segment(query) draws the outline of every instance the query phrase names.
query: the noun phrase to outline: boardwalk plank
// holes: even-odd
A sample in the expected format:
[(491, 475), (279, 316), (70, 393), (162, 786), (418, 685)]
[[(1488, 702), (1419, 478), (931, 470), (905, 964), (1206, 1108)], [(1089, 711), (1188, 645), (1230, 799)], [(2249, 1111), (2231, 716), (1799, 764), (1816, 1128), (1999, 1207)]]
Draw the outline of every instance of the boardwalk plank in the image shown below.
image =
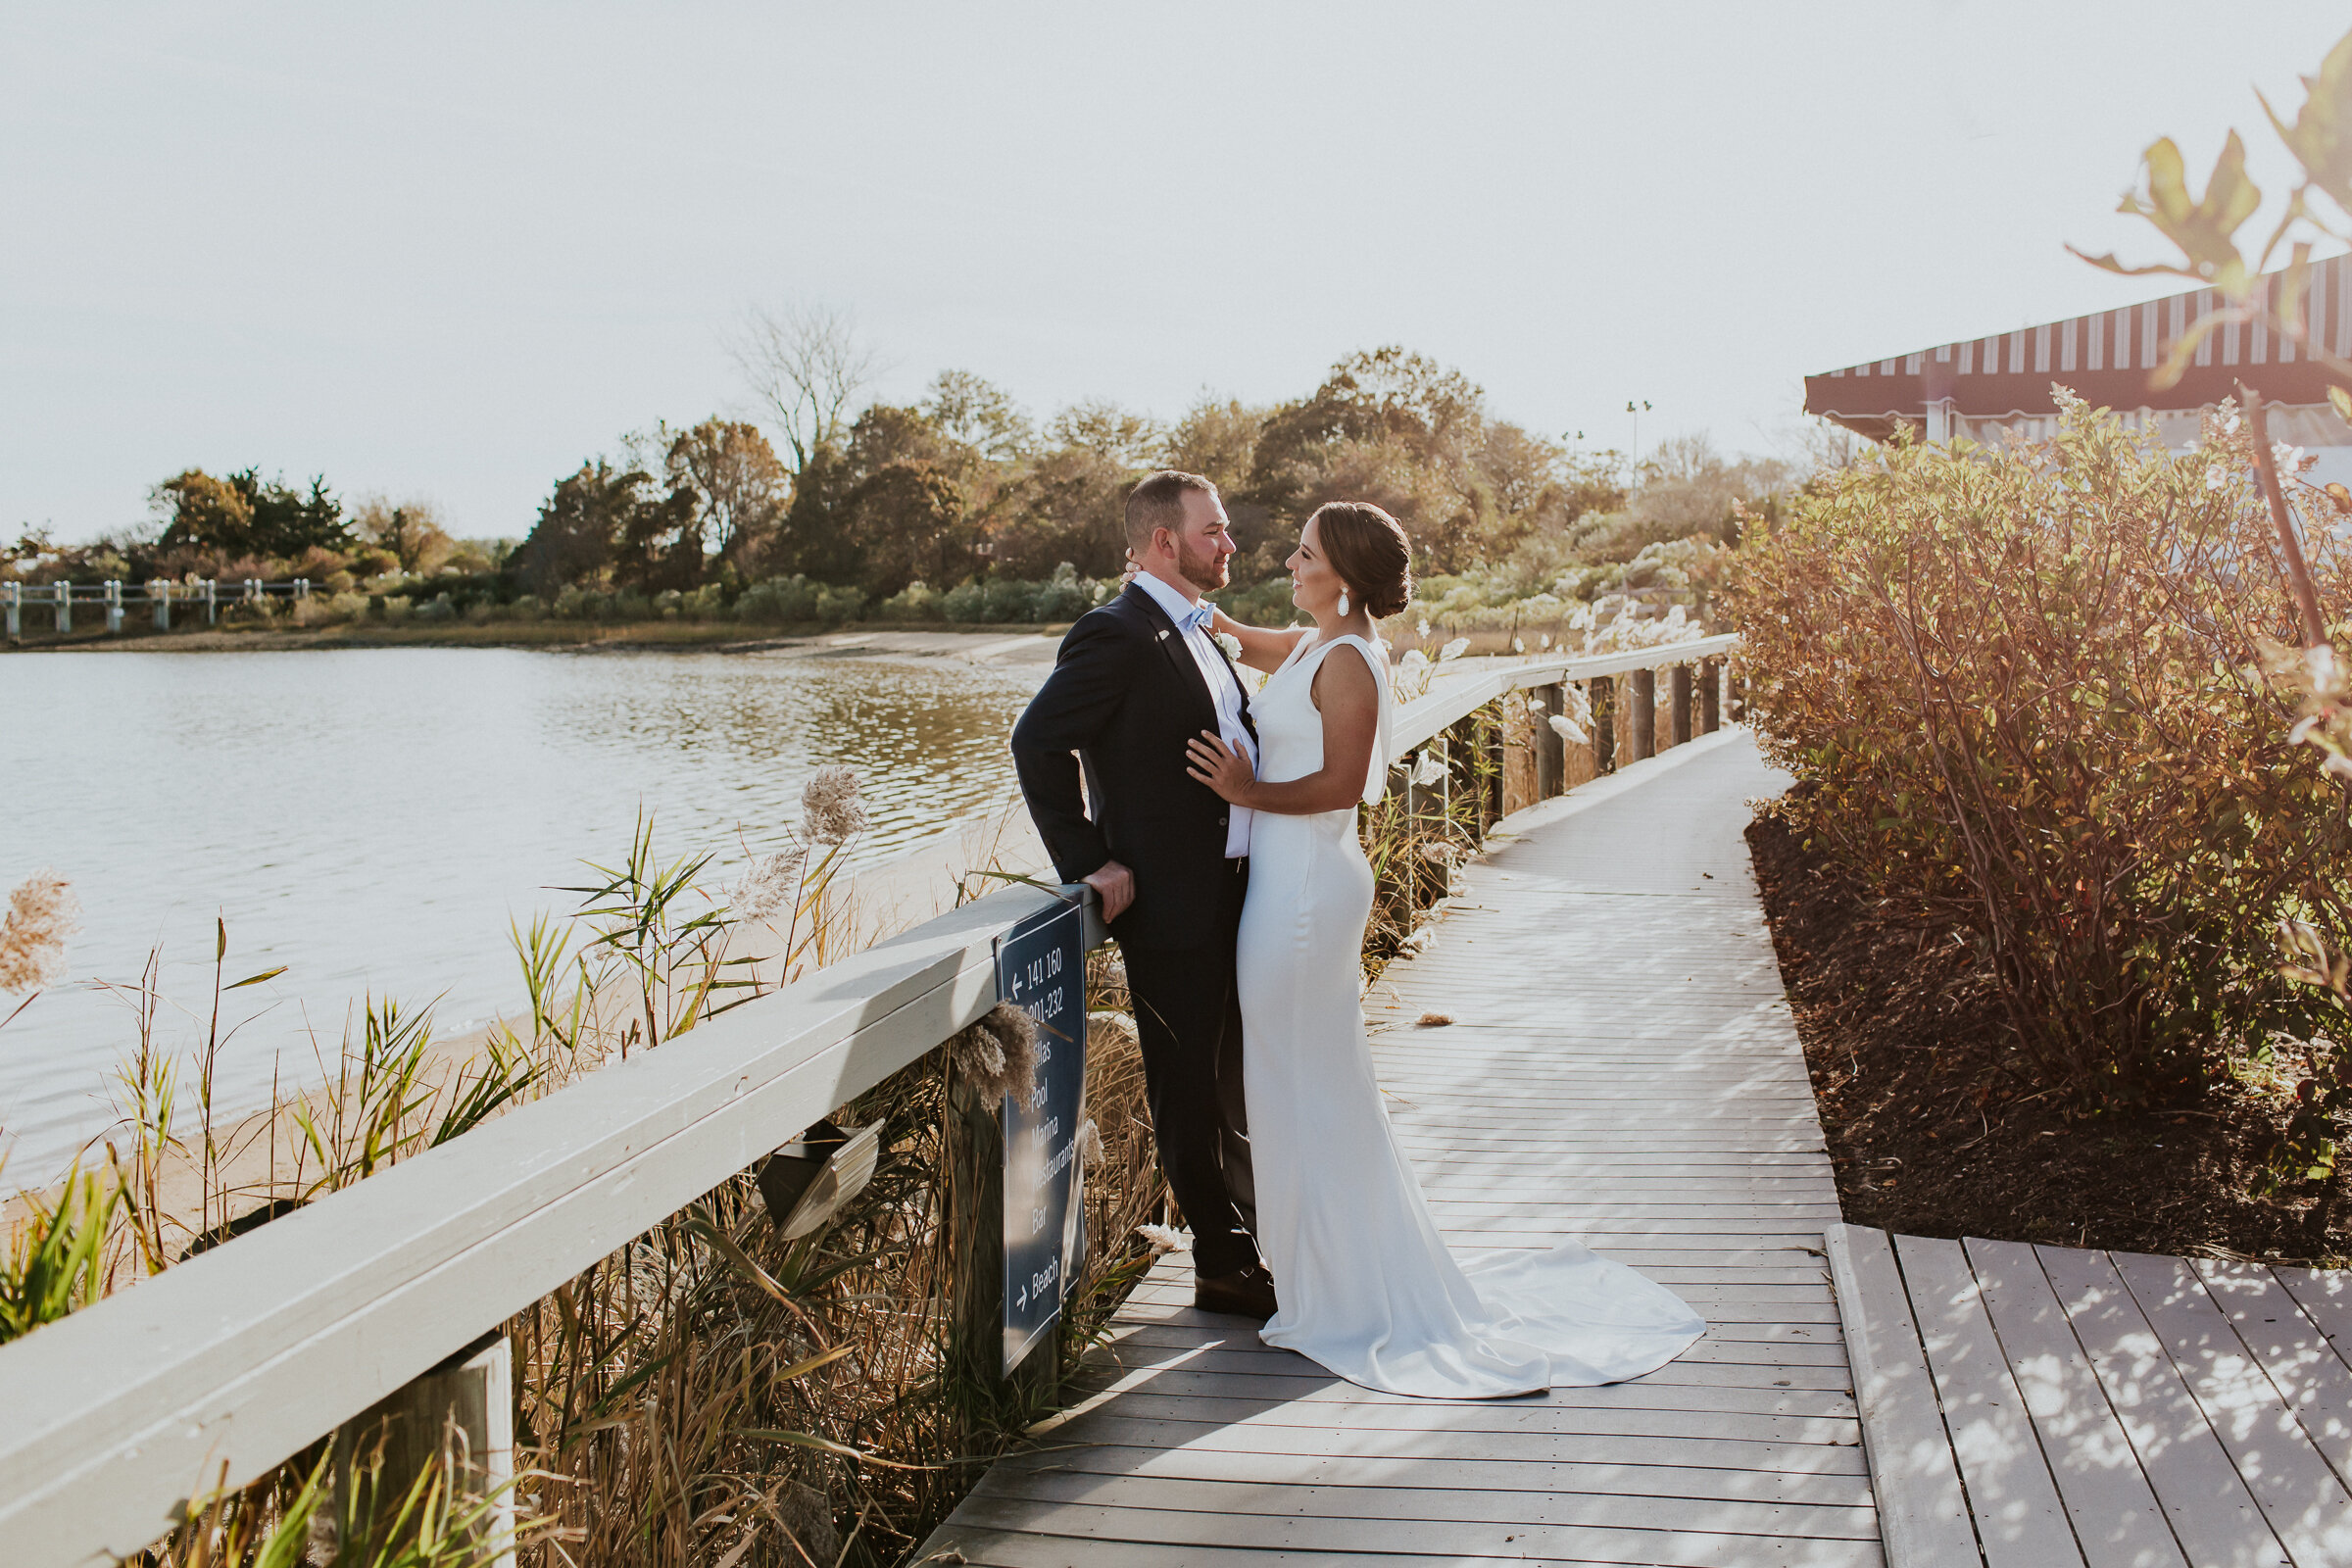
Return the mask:
[(1307, 1457), (1341, 1466), (1361, 1460), (1462, 1462), (1479, 1467), (1521, 1464), (1548, 1473), (1615, 1464), (1654, 1471), (1722, 1472), (1728, 1479), (1707, 1486), (1761, 1489), (1802, 1485), (1788, 1478), (1834, 1477), (1837, 1494), (1816, 1500), (1842, 1501), (1868, 1494), (1868, 1472), (1860, 1446), (1725, 1439), (1698, 1446), (1675, 1437), (1478, 1431), (1140, 1418), (1105, 1410), (1091, 1412), (1055, 1433), (1036, 1450), (1013, 1456), (1007, 1463), (1071, 1455), (1074, 1463), (1092, 1448), (1147, 1446), (1196, 1453), (1261, 1455)]
[(1966, 1492), (1967, 1506), (1987, 1568), (2044, 1568), (2081, 1557), (2064, 1505), (1960, 1243), (1900, 1236), (1895, 1239), (1896, 1255)]
[(1515, 1548), (1521, 1561), (1657, 1565), (1661, 1568), (1753, 1568), (1762, 1554), (1779, 1568), (1843, 1568), (1882, 1561), (1876, 1541), (1796, 1538), (1763, 1543), (1751, 1536), (1583, 1525), (1482, 1523), (1215, 1513), (1047, 1502), (975, 1494), (957, 1512), (974, 1523), (1074, 1537), (1090, 1543), (1084, 1562), (1116, 1563), (1115, 1557), (1098, 1556), (1093, 1543), (1133, 1540), (1195, 1542), (1199, 1546), (1404, 1552), (1446, 1558), (1507, 1555)]
[[(1356, 1407), (1367, 1405), (1418, 1410), (1447, 1403), (1358, 1389), (1298, 1357), (1301, 1370), (1294, 1376), (1266, 1371), (1195, 1370), (1195, 1363), (1218, 1360), (1221, 1352), (1205, 1352), (1175, 1366), (1130, 1369), (1101, 1383), (1090, 1377), (1080, 1384), (1089, 1393), (1130, 1388), (1164, 1395), (1289, 1401), (1304, 1404), (1337, 1403)], [(1754, 1415), (1841, 1417), (1853, 1413), (1853, 1400), (1841, 1390), (1720, 1387), (1662, 1384), (1647, 1379), (1596, 1388), (1565, 1388), (1522, 1398), (1554, 1409), (1683, 1411)]]
[(1393, 1430), (1507, 1431), (1585, 1436), (1672, 1437), (1703, 1444), (1724, 1440), (1781, 1444), (1821, 1443), (1853, 1446), (1861, 1444), (1861, 1426), (1856, 1418), (1633, 1407), (1584, 1406), (1546, 1403), (1410, 1406), (1210, 1394), (1179, 1394), (1150, 1386), (1121, 1390), (1116, 1396), (1118, 1410), (1132, 1416), (1228, 1422), (1254, 1418), (1281, 1425), (1369, 1427)]
[(1824, 1234), (1841, 1311), (1888, 1557), (1905, 1568), (1980, 1568), (1981, 1562), (1949, 1437), (1945, 1430), (1892, 1247), (1883, 1232), (1838, 1224)]
[(1767, 1538), (1877, 1539), (1876, 1519), (1868, 1502), (1840, 1505), (1773, 1500), (1709, 1498), (1643, 1492), (1584, 1491), (1559, 1483), (1520, 1491), (1382, 1484), (1340, 1485), (1279, 1482), (1261, 1473), (1238, 1480), (1106, 1473), (1026, 1466), (998, 1466), (978, 1489), (984, 1494), (1094, 1506), (1416, 1523), (1592, 1526), (1646, 1531), (1677, 1530)]
[(2115, 1267), (2106, 1253), (2038, 1247), (2034, 1250), (2111, 1407), (2121, 1424), (2180, 1545), (2193, 1564), (2285, 1564), (2288, 1558)]
[(1634, 1463), (1618, 1458), (1580, 1463), (1507, 1459), (1476, 1442), (1461, 1443), (1456, 1453), (1369, 1451), (1359, 1443), (1336, 1454), (1309, 1441), (1298, 1452), (1262, 1444), (1241, 1450), (1196, 1443), (1168, 1443), (1168, 1423), (1121, 1423), (1128, 1443), (1110, 1444), (1098, 1435), (1088, 1442), (1015, 1456), (999, 1464), (999, 1470), (1063, 1471), (1340, 1488), (1412, 1488), (1514, 1494), (1548, 1492), (1744, 1502), (1798, 1503), (1852, 1510), (1873, 1505), (1866, 1475), (1763, 1471), (1742, 1467)]
[[(1291, 1351), (1264, 1348), (1224, 1347), (1175, 1348), (1127, 1344), (1090, 1354), (1087, 1365), (1123, 1375), (1180, 1364), (1186, 1372), (1204, 1376), (1301, 1377), (1324, 1381), (1331, 1375), (1309, 1359)], [(1755, 1394), (1756, 1362), (1719, 1362), (1689, 1356), (1639, 1381), (1642, 1388), (1737, 1389)], [(1849, 1375), (1842, 1365), (1777, 1365), (1773, 1389), (1846, 1395)]]
[(2196, 1259), (2194, 1264), (2214, 1301), (2226, 1312), (2234, 1330), (2341, 1481), (2352, 1481), (2352, 1374), (2276, 1273), (2264, 1266)]
[(2271, 1272), (2290, 1294), (2339, 1356), (2352, 1366), (2352, 1271), (2323, 1271), (2275, 1265)]
[(2124, 1430), (2115, 1415), (2048, 1280), (2030, 1246), (1971, 1239), (1964, 1245), (2003, 1350), (2056, 1478), (2082, 1558), (2092, 1568), (2177, 1568), (2186, 1562)]
[[(1795, 1343), (1783, 1339), (1765, 1345), (1730, 1340), (1709, 1333), (1684, 1353), (1677, 1363), (1740, 1362), (1781, 1366), (1822, 1366), (1844, 1370), (1846, 1363), (1842, 1348), (1836, 1343), (1818, 1344)], [(1111, 1347), (1130, 1344), (1172, 1348), (1212, 1345), (1266, 1354), (1289, 1353), (1264, 1347), (1253, 1330), (1175, 1323), (1159, 1317), (1117, 1320), (1105, 1343)]]
[(2352, 1563), (2352, 1498), (2185, 1259), (2116, 1252), (2111, 1257), (2148, 1322), (2170, 1353), (2190, 1394), (2293, 1561), (2304, 1568)]
[[(946, 1564), (970, 1564), (977, 1568), (1432, 1568), (1433, 1559), (1425, 1555), (1222, 1547), (1134, 1541), (1105, 1542), (1037, 1534), (1024, 1530), (982, 1529), (957, 1519), (925, 1544), (927, 1549), (911, 1561), (908, 1568), (940, 1568)], [(1525, 1564), (1526, 1557), (1514, 1553), (1503, 1556), (1451, 1555), (1442, 1560), (1467, 1568), (1484, 1563)]]

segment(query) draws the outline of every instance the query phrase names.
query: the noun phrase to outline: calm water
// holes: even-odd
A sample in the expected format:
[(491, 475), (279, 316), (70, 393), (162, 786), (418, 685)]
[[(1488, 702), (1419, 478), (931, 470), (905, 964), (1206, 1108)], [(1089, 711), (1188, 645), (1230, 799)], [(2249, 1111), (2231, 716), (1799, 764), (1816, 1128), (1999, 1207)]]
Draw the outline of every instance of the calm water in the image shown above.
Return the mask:
[[(224, 1100), (266, 1103), (273, 1066), (292, 1079), (316, 1074), (310, 1029), (333, 1046), (351, 1002), (367, 991), (437, 1005), (441, 1033), (455, 1033), (519, 1002), (507, 921), (573, 902), (549, 888), (581, 882), (580, 857), (614, 862), (641, 808), (655, 817), (659, 853), (716, 850), (723, 869), (778, 843), (808, 774), (831, 761), (860, 769), (874, 824), (857, 858), (871, 864), (1001, 797), (1011, 787), (1004, 734), (1045, 668), (936, 659), (403, 649), (242, 654), (60, 654), (0, 658), (0, 891), (46, 865), (72, 881), (85, 912), (69, 956), (74, 980), (135, 981), (151, 948), (164, 950), (165, 1036), (184, 1050), (209, 1003), (216, 915), (227, 923), (229, 980), (284, 964), (283, 977), (235, 994), (223, 1022), (246, 1020), (220, 1060)], [(105, 1079), (135, 1036), (127, 1007), (87, 983), (51, 989), (0, 1033), (0, 1121), (15, 1182), (41, 1180), (112, 1117)]]

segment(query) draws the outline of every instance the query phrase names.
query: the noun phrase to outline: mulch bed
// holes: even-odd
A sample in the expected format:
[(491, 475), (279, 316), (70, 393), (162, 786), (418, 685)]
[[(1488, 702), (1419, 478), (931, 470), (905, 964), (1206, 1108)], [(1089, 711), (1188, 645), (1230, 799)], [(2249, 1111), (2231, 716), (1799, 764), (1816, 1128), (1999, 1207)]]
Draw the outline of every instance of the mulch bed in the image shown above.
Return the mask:
[(1927, 952), (1921, 932), (1885, 916), (1848, 878), (1811, 853), (1780, 820), (1761, 816), (1746, 832), (1771, 932), (1811, 1076), (1847, 1222), (1932, 1238), (1970, 1237), (2126, 1250), (2345, 1265), (2352, 1242), (2340, 1221), (2322, 1250), (2305, 1231), (2303, 1197), (2256, 1198), (2262, 1152), (2282, 1118), (2275, 1099), (2230, 1086), (2191, 1108), (2072, 1116), (2053, 1097), (2034, 1097), (1997, 1070), (2005, 1025), (1984, 978), (1964, 961)]

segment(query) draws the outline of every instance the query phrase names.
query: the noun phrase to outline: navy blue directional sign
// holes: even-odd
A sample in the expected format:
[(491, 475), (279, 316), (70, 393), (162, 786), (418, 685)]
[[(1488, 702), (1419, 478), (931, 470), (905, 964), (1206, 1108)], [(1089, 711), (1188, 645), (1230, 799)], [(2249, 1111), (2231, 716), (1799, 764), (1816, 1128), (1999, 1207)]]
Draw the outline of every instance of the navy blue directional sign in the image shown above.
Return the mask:
[(1031, 1092), (1007, 1094), (1001, 1114), (1005, 1162), (1004, 1174), (1004, 1370), (1008, 1375), (1059, 1316), (1078, 1218), (1076, 1143), (1084, 1079), (1085, 983), (1082, 909), (1074, 903), (1029, 917), (997, 942), (999, 997), (1023, 1008), (1038, 1022), (1037, 1072)]

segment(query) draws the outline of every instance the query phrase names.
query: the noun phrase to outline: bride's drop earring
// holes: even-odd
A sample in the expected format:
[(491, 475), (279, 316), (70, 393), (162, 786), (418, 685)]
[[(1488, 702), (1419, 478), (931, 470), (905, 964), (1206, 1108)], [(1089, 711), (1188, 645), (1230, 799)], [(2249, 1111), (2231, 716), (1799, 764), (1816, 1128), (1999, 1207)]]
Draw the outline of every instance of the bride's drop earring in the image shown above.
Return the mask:
[(1343, 587), (1337, 603), (1337, 611), (1339, 615), (1344, 618), (1350, 612), (1350, 602), (1347, 589)]

